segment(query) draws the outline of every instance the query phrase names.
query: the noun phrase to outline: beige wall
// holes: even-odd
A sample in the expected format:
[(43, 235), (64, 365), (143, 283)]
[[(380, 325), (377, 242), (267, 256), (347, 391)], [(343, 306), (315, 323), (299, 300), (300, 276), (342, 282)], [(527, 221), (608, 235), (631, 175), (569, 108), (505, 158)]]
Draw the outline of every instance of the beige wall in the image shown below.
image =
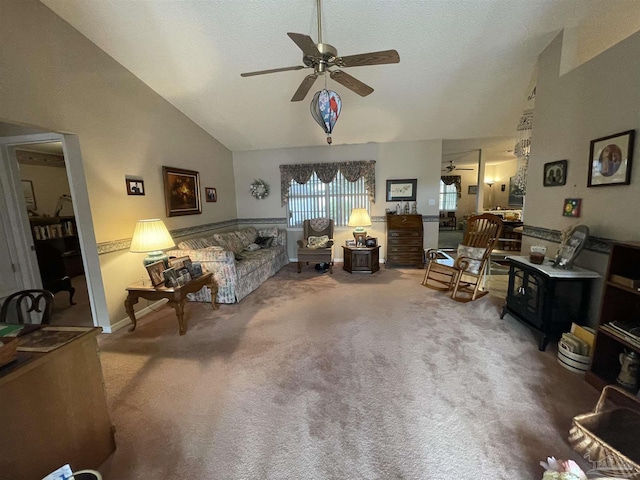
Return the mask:
[[(0, 121), (36, 126), (46, 131), (73, 133), (79, 137), (97, 242), (130, 238), (136, 221), (143, 218), (163, 218), (169, 230), (236, 218), (236, 211), (232, 153), (43, 5), (35, 0), (8, 0), (3, 2), (0, 23), (1, 63), (4, 71), (0, 77), (0, 95), (2, 99)], [(165, 218), (161, 165), (167, 165), (200, 171), (202, 186), (217, 187), (219, 199), (218, 203), (203, 203), (203, 213), (199, 215)], [(109, 318), (112, 324), (126, 317), (123, 307), (126, 286), (146, 275), (141, 263), (143, 255), (120, 251), (100, 256), (101, 273), (105, 288)], [(124, 177), (128, 175), (144, 178), (146, 196), (127, 196)]]
[[(286, 207), (281, 206), (279, 165), (284, 164), (330, 162), (356, 160), (376, 160), (376, 203), (372, 205), (371, 212), (372, 216), (384, 217), (386, 208), (395, 208), (395, 203), (386, 203), (386, 179), (416, 178), (418, 211), (422, 215), (438, 215), (438, 206), (439, 176), (442, 145), (439, 141), (403, 142), (381, 144), (341, 145), (239, 152), (234, 152), (234, 167), (237, 196), (238, 214), (239, 219), (282, 217), (286, 217)], [(270, 196), (264, 200), (256, 200), (249, 193), (249, 185), (257, 178), (261, 178), (271, 185)], [(425, 246), (437, 246), (437, 223), (425, 223)], [(380, 257), (384, 257), (385, 224), (377, 222), (367, 232), (372, 236), (377, 236), (382, 247)], [(291, 230), (289, 234), (289, 256), (296, 259), (295, 243), (301, 236), (301, 230)], [(336, 245), (341, 246), (347, 238), (352, 238), (352, 228), (347, 227), (336, 230)], [(339, 247), (336, 251), (336, 259), (342, 259), (342, 252)], [(434, 205), (429, 205), (429, 199), (433, 200)]]
[[(637, 87), (637, 80), (640, 76), (640, 32), (630, 37), (563, 76), (558, 76), (563, 35), (558, 36), (540, 56), (531, 156), (528, 176), (525, 212), (526, 224), (556, 230), (579, 223), (588, 225), (593, 236), (622, 240), (640, 239), (638, 223), (630, 212), (640, 204), (640, 168), (632, 169), (631, 184), (626, 186), (587, 187), (590, 141), (604, 136), (638, 128), (640, 124), (640, 91)], [(564, 187), (542, 187), (544, 162), (568, 159), (567, 183)], [(583, 251), (576, 263), (605, 274), (607, 255)], [(561, 216), (564, 198), (582, 198), (582, 216), (578, 220)], [(598, 312), (601, 283), (596, 281), (589, 321), (594, 322)], [(547, 244), (552, 257), (558, 245), (526, 237), (523, 242), (523, 252), (533, 243)], [(635, 150), (637, 156), (640, 136), (636, 135)]]
[[(61, 195), (70, 193), (66, 170), (64, 167), (43, 166), (35, 165), (20, 164), (19, 167), (22, 180), (29, 180), (32, 182), (36, 201), (37, 212), (41, 215), (53, 216), (59, 199)], [(63, 209), (59, 215), (73, 215), (73, 210), (68, 202), (62, 203)]]

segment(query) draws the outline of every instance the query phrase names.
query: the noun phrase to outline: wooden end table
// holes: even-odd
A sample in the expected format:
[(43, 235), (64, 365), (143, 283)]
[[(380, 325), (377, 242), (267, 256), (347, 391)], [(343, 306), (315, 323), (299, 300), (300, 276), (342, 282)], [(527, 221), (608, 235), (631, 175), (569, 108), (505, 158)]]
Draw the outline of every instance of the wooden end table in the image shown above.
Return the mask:
[(220, 307), (215, 303), (215, 298), (218, 291), (217, 285), (213, 278), (212, 273), (206, 273), (201, 276), (192, 280), (186, 284), (178, 287), (170, 287), (145, 285), (143, 282), (139, 282), (126, 288), (128, 294), (124, 304), (127, 313), (132, 321), (132, 325), (128, 331), (134, 331), (137, 325), (135, 314), (133, 306), (138, 302), (139, 298), (150, 300), (168, 299), (168, 304), (175, 309), (179, 325), (179, 331), (180, 335), (185, 335), (187, 328), (184, 318), (184, 306), (187, 301), (187, 294), (197, 292), (204, 286), (208, 286), (211, 291), (213, 309), (217, 309)]
[(343, 269), (350, 273), (358, 272), (359, 273), (367, 273), (371, 274), (379, 270), (379, 252), (380, 246), (372, 247), (354, 247), (342, 246), (344, 258)]

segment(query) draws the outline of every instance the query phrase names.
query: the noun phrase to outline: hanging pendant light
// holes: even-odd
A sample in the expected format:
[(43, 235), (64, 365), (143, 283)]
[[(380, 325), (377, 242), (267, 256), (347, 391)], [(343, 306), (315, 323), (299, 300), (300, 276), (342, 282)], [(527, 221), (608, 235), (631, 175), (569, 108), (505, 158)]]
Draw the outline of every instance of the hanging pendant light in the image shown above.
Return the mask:
[(327, 135), (327, 143), (331, 145), (332, 141), (331, 134), (334, 126), (340, 114), (341, 108), (341, 100), (339, 96), (336, 92), (324, 89), (315, 94), (310, 106), (311, 113), (314, 119), (324, 130)]

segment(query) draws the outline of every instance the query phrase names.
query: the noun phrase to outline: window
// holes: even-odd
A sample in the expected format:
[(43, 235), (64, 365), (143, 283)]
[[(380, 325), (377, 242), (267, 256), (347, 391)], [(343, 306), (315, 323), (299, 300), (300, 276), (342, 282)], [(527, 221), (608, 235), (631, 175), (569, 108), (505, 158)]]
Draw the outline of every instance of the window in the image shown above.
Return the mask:
[(320, 181), (315, 172), (314, 172), (309, 181), (303, 185), (291, 179), (287, 206), (289, 227), (302, 227), (303, 220), (321, 217), (333, 218), (335, 226), (347, 226), (349, 216), (352, 208), (365, 208), (370, 212), (370, 203), (365, 184), (365, 180), (363, 176), (354, 182), (350, 182), (344, 178), (341, 172), (337, 173), (333, 181), (326, 184)]
[(447, 185), (440, 179), (439, 209), (442, 210), (451, 211), (456, 210), (457, 206), (457, 191), (456, 186), (453, 182), (451, 185)]

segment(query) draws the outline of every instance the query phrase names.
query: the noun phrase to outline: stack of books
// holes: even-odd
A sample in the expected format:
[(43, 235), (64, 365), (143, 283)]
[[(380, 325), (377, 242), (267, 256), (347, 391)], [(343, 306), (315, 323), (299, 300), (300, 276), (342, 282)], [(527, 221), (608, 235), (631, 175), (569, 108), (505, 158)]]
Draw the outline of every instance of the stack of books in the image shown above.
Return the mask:
[(614, 321), (601, 326), (604, 330), (610, 332), (608, 333), (613, 333), (634, 345), (640, 347), (640, 325), (628, 322)]
[(568, 332), (563, 333), (559, 343), (560, 347), (572, 353), (579, 355), (586, 356), (590, 356), (590, 346), (589, 344), (572, 333)]

